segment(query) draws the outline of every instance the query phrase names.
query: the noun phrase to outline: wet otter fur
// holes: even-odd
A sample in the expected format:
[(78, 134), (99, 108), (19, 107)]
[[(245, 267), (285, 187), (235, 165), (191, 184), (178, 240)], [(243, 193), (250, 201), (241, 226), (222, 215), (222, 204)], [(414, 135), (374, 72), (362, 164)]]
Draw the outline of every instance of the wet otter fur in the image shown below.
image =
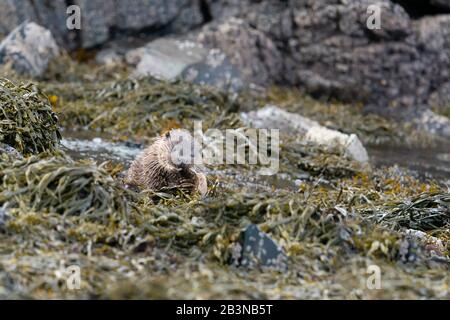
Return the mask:
[[(200, 149), (194, 149), (195, 142), (188, 130), (174, 129), (159, 137), (135, 159), (127, 173), (125, 179), (125, 183), (130, 186), (155, 191), (178, 189), (192, 193), (198, 192), (204, 197), (207, 192), (207, 181), (205, 175), (199, 171), (199, 169), (194, 167), (194, 163), (195, 151)], [(188, 150), (188, 154), (179, 155), (176, 151), (181, 149)]]

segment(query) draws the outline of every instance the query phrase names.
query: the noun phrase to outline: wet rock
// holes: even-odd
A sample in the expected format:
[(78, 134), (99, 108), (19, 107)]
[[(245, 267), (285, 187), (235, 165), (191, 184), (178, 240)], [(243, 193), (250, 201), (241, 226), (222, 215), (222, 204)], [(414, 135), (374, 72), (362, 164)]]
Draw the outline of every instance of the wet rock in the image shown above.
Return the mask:
[(142, 48), (132, 51), (127, 54), (127, 61), (137, 65), (133, 75), (135, 77), (145, 76), (150, 75), (157, 78), (170, 81), (180, 78), (196, 83), (210, 85), (220, 88), (236, 91), (240, 90), (243, 86), (239, 71), (232, 65), (226, 55), (218, 49), (206, 49), (200, 44), (185, 40), (166, 39), (162, 38), (154, 41)]
[(238, 267), (242, 266), (243, 267), (254, 268), (259, 267), (266, 268), (270, 268), (282, 271), (287, 271), (287, 257), (283, 250), (266, 234), (261, 231), (257, 226), (252, 224), (241, 233), (239, 241), (235, 245), (233, 249), (231, 261), (232, 265)]
[(16, 28), (11, 34), (0, 43), (0, 64), (8, 64), (15, 70), (20, 73), (37, 77), (42, 75), (46, 69), (50, 61), (59, 54), (60, 50), (53, 37), (50, 31), (34, 23), (30, 23), (25, 23)]
[(362, 163), (367, 163), (369, 160), (368, 154), (358, 137), (354, 134), (348, 135), (322, 126), (317, 122), (304, 117), (300, 115), (283, 110), (275, 106), (269, 105), (259, 110), (241, 114), (241, 117), (244, 122), (253, 127), (268, 129), (279, 129), (284, 132), (293, 135), (298, 135), (310, 142), (325, 146), (337, 151), (347, 157)]

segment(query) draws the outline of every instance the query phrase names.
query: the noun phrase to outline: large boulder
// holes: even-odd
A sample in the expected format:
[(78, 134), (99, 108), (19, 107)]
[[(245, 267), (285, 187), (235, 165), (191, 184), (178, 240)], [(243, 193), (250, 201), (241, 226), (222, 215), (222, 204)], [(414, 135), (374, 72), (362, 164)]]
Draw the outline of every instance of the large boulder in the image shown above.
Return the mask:
[(127, 54), (127, 62), (137, 65), (132, 76), (137, 77), (150, 75), (156, 78), (171, 81), (179, 78), (196, 83), (204, 85), (211, 85), (223, 89), (229, 89), (233, 91), (238, 91), (243, 87), (243, 83), (241, 79), (240, 73), (230, 62), (228, 58), (224, 53), (217, 49), (206, 49), (202, 45), (186, 40), (181, 40), (161, 38), (150, 43), (144, 47), (139, 49), (133, 50)]
[[(446, 17), (438, 16), (426, 18), (429, 22), (415, 22), (402, 7), (389, 0), (365, 0), (343, 1), (330, 0), (278, 1), (244, 1), (240, 4), (230, 1), (221, 2), (210, 0), (211, 13), (219, 15), (217, 20), (203, 28), (197, 38), (207, 46), (216, 47), (226, 52), (249, 79), (260, 84), (287, 84), (298, 87), (313, 95), (336, 98), (349, 102), (364, 103), (370, 110), (395, 115), (408, 114), (397, 110), (407, 107), (419, 108), (427, 105), (429, 96), (448, 80), (448, 47), (442, 46), (449, 30)], [(375, 4), (381, 7), (381, 29), (369, 29), (367, 23), (370, 14), (368, 7)], [(432, 32), (433, 44), (423, 45), (421, 36)], [(223, 17), (218, 14), (222, 9)]]
[(0, 64), (9, 64), (17, 72), (37, 77), (43, 74), (51, 60), (58, 55), (60, 51), (58, 46), (50, 31), (34, 23), (30, 23), (24, 23), (11, 32), (11, 34), (0, 43)]

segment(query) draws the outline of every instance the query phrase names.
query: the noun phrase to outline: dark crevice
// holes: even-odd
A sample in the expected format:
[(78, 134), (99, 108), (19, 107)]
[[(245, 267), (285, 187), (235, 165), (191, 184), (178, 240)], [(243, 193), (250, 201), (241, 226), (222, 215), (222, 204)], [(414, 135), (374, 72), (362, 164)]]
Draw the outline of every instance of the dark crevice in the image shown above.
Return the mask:
[(208, 0), (199, 0), (199, 5), (200, 11), (202, 15), (204, 24), (211, 22), (213, 20), (213, 16), (211, 12), (211, 9), (207, 1)]
[(393, 0), (393, 2), (403, 7), (405, 10), (412, 18), (417, 19), (421, 18), (425, 16), (429, 16), (442, 14), (446, 14), (450, 13), (450, 9), (437, 6), (431, 4), (429, 0)]

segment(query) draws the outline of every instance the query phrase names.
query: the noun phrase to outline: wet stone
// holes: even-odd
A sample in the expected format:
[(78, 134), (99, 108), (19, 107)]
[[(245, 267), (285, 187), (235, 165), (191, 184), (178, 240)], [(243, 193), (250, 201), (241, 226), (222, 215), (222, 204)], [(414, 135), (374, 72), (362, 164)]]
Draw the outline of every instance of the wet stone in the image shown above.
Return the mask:
[(268, 235), (260, 230), (256, 225), (252, 224), (243, 231), (242, 232), (238, 241), (234, 246), (232, 250), (231, 265), (238, 267), (254, 268), (258, 267), (278, 270), (281, 271), (287, 271), (287, 257), (282, 248), (275, 243)]

